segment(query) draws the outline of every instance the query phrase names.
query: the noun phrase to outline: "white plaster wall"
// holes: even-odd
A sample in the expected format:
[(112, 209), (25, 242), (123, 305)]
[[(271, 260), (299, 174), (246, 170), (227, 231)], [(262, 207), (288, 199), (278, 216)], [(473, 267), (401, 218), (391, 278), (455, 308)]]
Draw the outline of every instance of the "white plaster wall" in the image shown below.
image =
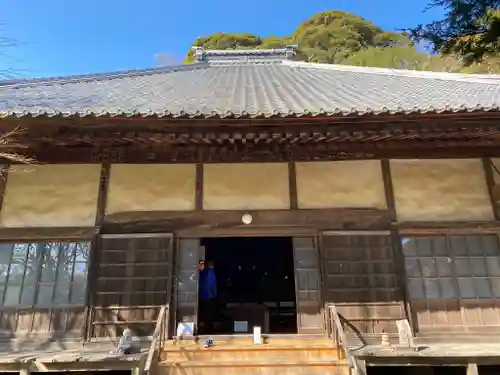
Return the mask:
[(203, 209), (208, 210), (270, 209), (288, 209), (290, 206), (288, 172), (288, 165), (284, 163), (236, 163), (232, 164), (204, 164), (203, 198)]
[(481, 159), (443, 159), (439, 160), (390, 160), (398, 221), (444, 221), (493, 220), (494, 218)]
[(368, 160), (366, 161), (311, 162), (307, 163), (296, 163), (297, 185), (298, 202), (299, 208), (306, 209), (337, 208), (386, 208), (386, 201), (380, 160)]
[(101, 164), (83, 164), (77, 165), (59, 164), (56, 165), (14, 166), (9, 172), (3, 205), (0, 215), (0, 225), (4, 227), (50, 227), (93, 226), (95, 224)]
[(106, 213), (110, 214), (120, 212), (143, 211), (187, 211), (195, 209), (195, 194), (196, 166), (192, 164), (115, 164), (111, 166), (107, 200)]

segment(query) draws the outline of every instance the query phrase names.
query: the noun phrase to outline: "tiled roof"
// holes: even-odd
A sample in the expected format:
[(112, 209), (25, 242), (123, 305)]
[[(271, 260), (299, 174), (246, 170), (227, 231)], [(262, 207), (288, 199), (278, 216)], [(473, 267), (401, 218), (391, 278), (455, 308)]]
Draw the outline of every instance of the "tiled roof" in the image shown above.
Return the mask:
[(395, 113), (421, 113), (451, 111), (497, 111), (500, 107), (500, 76), (474, 75), (423, 72), (296, 62), (287, 59), (289, 50), (259, 51), (198, 51), (197, 64), (93, 75), (0, 82), (0, 114), (7, 116), (43, 115), (86, 116), (128, 116), (213, 117), (332, 116)]

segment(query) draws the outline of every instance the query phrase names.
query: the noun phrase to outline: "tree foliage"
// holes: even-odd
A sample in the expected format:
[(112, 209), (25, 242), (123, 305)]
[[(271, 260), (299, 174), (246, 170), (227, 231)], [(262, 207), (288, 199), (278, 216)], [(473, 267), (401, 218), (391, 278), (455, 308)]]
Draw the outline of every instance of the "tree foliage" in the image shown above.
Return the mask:
[[(202, 47), (206, 49), (257, 49), (280, 48), (290, 44), (299, 45), (297, 56), (297, 60), (319, 63), (329, 63), (399, 69), (426, 70), (454, 72), (459, 72), (465, 69), (461, 56), (455, 52), (447, 54), (429, 54), (416, 50), (414, 43), (415, 33), (403, 32), (395, 32), (384, 30), (366, 19), (351, 13), (338, 11), (325, 11), (317, 14), (300, 24), (292, 34), (284, 37), (276, 36), (262, 37), (248, 33), (235, 34), (231, 33), (217, 33), (204, 37), (198, 38), (193, 45)], [(500, 67), (497, 60), (486, 63), (468, 65), (465, 71), (469, 73), (500, 72)], [(190, 50), (184, 63), (192, 63), (194, 59)], [(455, 0), (435, 0), (442, 2)], [(425, 30), (423, 25), (420, 30)]]
[(430, 43), (435, 52), (450, 55), (456, 55), (463, 60), (465, 65), (482, 62), (486, 58), (499, 55), (500, 49), (500, 0), (432, 0), (428, 7), (441, 7), (445, 9), (445, 15), (443, 19), (434, 21), (425, 25), (419, 25), (415, 28), (407, 30), (415, 41), (425, 41)]

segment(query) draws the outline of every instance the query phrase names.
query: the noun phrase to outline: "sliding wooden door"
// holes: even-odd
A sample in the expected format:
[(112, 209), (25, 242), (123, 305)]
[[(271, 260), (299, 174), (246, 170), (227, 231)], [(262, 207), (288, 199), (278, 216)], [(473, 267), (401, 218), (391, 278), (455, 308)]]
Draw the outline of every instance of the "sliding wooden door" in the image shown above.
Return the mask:
[(124, 327), (131, 328), (136, 336), (148, 336), (153, 334), (158, 314), (161, 307), (170, 301), (172, 270), (172, 234), (121, 234), (119, 235), (102, 235), (100, 239), (101, 245), (101, 250), (97, 255), (97, 270), (96, 279), (92, 281), (96, 287), (92, 297), (93, 312), (92, 331), (92, 336), (119, 336)]
[(200, 240), (196, 238), (185, 238), (178, 240), (177, 244), (176, 259), (175, 263), (176, 273), (174, 288), (176, 311), (174, 322), (174, 327), (177, 327), (177, 323), (182, 322), (193, 322), (197, 325), (198, 301), (198, 288), (199, 266), (199, 261), (204, 259), (204, 248), (200, 247)]
[(315, 237), (297, 237), (293, 238), (294, 255), (296, 296), (298, 333), (302, 334), (307, 333), (320, 333), (324, 331), (323, 305), (321, 291), (321, 276), (319, 260), (319, 253)]

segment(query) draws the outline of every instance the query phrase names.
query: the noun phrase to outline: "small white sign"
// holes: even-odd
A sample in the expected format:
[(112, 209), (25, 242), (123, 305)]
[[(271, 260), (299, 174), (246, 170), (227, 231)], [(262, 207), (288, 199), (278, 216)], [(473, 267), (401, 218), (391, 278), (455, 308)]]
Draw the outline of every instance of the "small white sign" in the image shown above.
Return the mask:
[(194, 336), (194, 322), (179, 322), (177, 326), (177, 337), (179, 338), (185, 336)]
[(248, 321), (234, 321), (234, 332), (236, 333), (240, 333), (244, 332), (244, 333), (248, 332)]
[(261, 326), (254, 326), (253, 329), (253, 344), (258, 345), (262, 344)]

